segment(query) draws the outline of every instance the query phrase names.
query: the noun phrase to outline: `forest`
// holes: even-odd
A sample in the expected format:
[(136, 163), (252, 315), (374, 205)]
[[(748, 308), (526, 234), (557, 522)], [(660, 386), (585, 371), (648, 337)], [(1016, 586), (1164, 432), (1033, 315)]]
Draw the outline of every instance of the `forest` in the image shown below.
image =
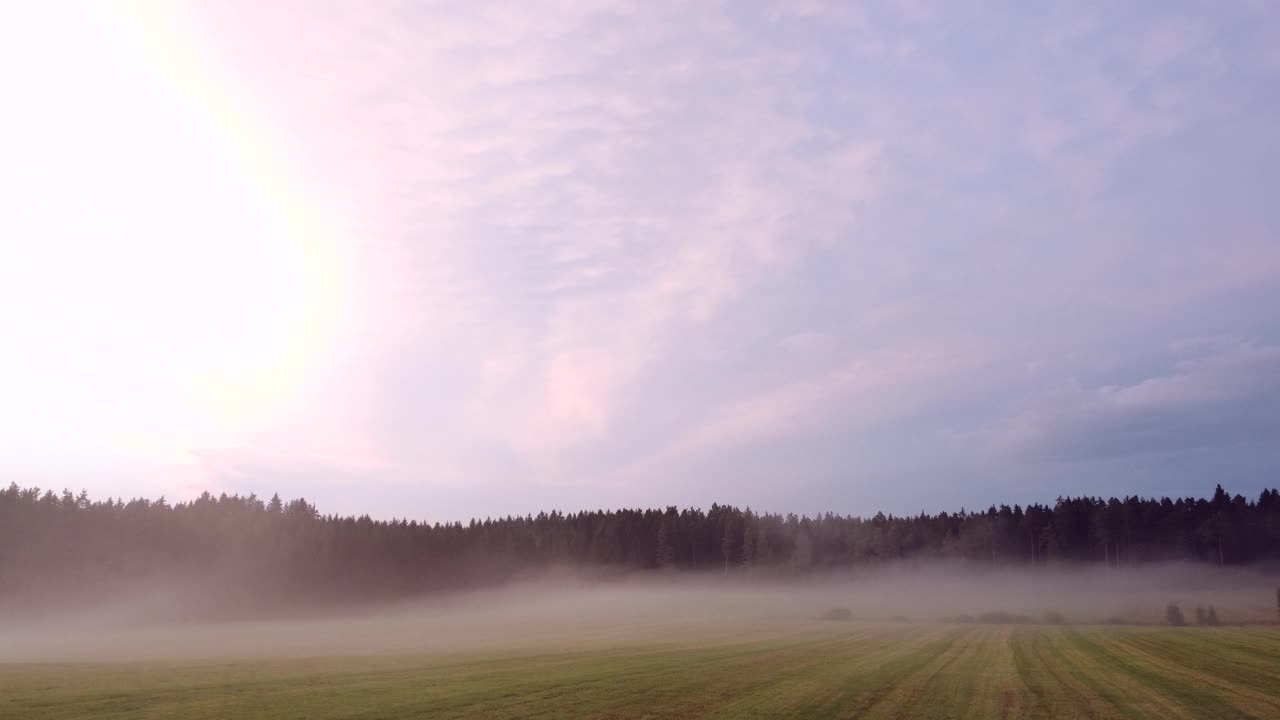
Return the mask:
[(0, 493), (0, 603), (40, 602), (45, 598), (136, 587), (154, 578), (206, 579), (239, 602), (338, 603), (410, 597), (424, 593), (487, 586), (559, 567), (652, 572), (698, 571), (742, 575), (784, 576), (851, 571), (887, 563), (938, 562), (978, 567), (1089, 564), (1124, 567), (1170, 561), (1189, 561), (1228, 566), (1280, 562), (1280, 491), (1267, 489), (1254, 501), (1217, 487), (1210, 498), (1060, 497), (1053, 505), (991, 506), (985, 510), (908, 516), (782, 515), (714, 503), (709, 509), (632, 509), (559, 512), (445, 523), (322, 514), (307, 500), (205, 493), (191, 501), (91, 499), (86, 493), (54, 492), (11, 485)]

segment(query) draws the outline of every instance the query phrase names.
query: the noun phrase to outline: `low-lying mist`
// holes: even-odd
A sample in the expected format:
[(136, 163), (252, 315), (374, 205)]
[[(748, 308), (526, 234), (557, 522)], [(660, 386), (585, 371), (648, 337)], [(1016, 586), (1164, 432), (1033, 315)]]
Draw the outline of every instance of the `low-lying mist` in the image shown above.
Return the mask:
[(0, 619), (0, 662), (137, 660), (187, 658), (286, 657), (392, 653), (432, 653), (507, 650), (535, 651), (624, 644), (692, 643), (768, 637), (804, 631), (829, 631), (838, 622), (895, 623), (1006, 622), (1162, 624), (1168, 602), (1178, 603), (1189, 616), (1196, 606), (1213, 606), (1224, 624), (1275, 623), (1278, 580), (1272, 572), (1245, 568), (1220, 569), (1195, 563), (1135, 568), (1085, 568), (961, 569), (944, 566), (889, 566), (872, 571), (762, 580), (743, 575), (648, 574), (605, 578), (560, 570), (499, 588), (387, 605), (369, 605), (322, 613), (290, 613), (288, 607), (230, 619), (190, 612), (210, 586), (176, 581), (151, 583), (111, 597), (81, 599), (78, 610), (12, 613)]

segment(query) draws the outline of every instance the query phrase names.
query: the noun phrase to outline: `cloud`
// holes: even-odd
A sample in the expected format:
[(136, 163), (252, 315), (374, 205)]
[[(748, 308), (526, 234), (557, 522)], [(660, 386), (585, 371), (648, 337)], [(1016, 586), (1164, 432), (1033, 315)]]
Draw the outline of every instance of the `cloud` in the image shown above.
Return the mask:
[[(669, 365), (691, 333), (705, 332), (757, 286), (789, 272), (812, 248), (829, 247), (853, 230), (858, 209), (874, 198), (883, 146), (876, 136), (835, 134), (805, 114), (793, 55), (753, 36), (721, 8), (697, 5), (552, 3), (500, 10), (472, 7), (370, 8), (338, 4), (322, 7), (224, 5), (202, 6), (197, 14), (223, 55), (306, 151), (300, 160), (325, 196), (342, 195), (361, 220), (351, 230), (370, 281), (362, 351), (386, 382), (351, 400), (360, 416), (376, 418), (388, 403), (409, 424), (374, 438), (387, 462), (411, 464), (445, 446), (488, 444), (521, 455), (524, 473), (559, 464), (557, 454), (610, 440), (659, 365)], [(434, 421), (393, 399), (408, 382), (454, 410)]]
[[(18, 271), (26, 296), (6, 305), (32, 336), (57, 338), (58, 358), (20, 358), (7, 380), (43, 449), (97, 445), (250, 485), (254, 475), (299, 484), (312, 473), (337, 497), (360, 484), (485, 501), (593, 503), (604, 492), (621, 502), (657, 475), (676, 493), (740, 476), (744, 456), (769, 472), (803, 458), (803, 472), (830, 479), (880, 471), (913, 510), (962, 464), (968, 477), (1014, 477), (1029, 486), (1060, 480), (1041, 468), (1081, 457), (1103, 462), (1191, 446), (1216, 448), (1265, 435), (1278, 327), (1268, 313), (1280, 284), (1279, 214), (1268, 191), (1279, 179), (1274, 5), (956, 4), (534, 2), (519, 5), (238, 1), (158, 6), (143, 11), (147, 33), (182, 51), (174, 76), (210, 78), (208, 107), (254, 131), (253, 167), (282, 166), (271, 178), (336, 245), (327, 264), (344, 281), (322, 312), (337, 327), (296, 372), (261, 373), (261, 383), (196, 383), (212, 408), (238, 397), (243, 411), (213, 423), (157, 372), (177, 336), (142, 322), (82, 321), (93, 333), (54, 334), (85, 304), (60, 298), (58, 313), (27, 317), (44, 274)], [(223, 357), (254, 358), (276, 338), (270, 327), (229, 349), (192, 322), (182, 335), (214, 371)], [(129, 381), (112, 383), (86, 342), (125, 325), (146, 342), (120, 344)], [(192, 250), (175, 231), (139, 243), (158, 267)], [(240, 297), (217, 276), (197, 306), (222, 326), (236, 326), (220, 297)], [(98, 389), (89, 401), (61, 385), (25, 382), (33, 368)], [(171, 183), (176, 208), (215, 207), (181, 182)], [(117, 266), (93, 261), (80, 274), (110, 289)], [(1169, 351), (1171, 340), (1189, 337), (1256, 338), (1185, 345)], [(759, 479), (731, 487), (747, 501), (762, 492)], [(192, 465), (191, 449), (224, 448)], [(137, 318), (160, 305), (139, 294)], [(815, 489), (838, 501), (845, 487)]]
[(831, 346), (833, 338), (823, 333), (805, 331), (792, 334), (779, 341), (779, 346), (789, 352), (800, 354), (810, 354), (819, 353)]
[(1030, 458), (1066, 462), (1215, 448), (1230, 452), (1230, 448), (1274, 444), (1280, 421), (1280, 347), (1232, 339), (1178, 343), (1183, 354), (1169, 374), (1155, 375), (1129, 384), (1066, 388), (1044, 399), (1046, 406), (1020, 418), (1008, 438), (1016, 451)]
[(838, 369), (815, 378), (791, 382), (733, 402), (717, 410), (697, 425), (676, 445), (675, 452), (680, 454), (712, 450), (730, 449), (737, 445), (768, 439), (818, 427), (840, 409), (853, 406), (864, 423), (883, 421), (886, 415), (901, 411), (903, 403), (883, 403), (885, 394), (934, 378), (946, 371), (955, 369), (958, 359), (937, 351), (904, 351), (873, 353), (854, 359)]

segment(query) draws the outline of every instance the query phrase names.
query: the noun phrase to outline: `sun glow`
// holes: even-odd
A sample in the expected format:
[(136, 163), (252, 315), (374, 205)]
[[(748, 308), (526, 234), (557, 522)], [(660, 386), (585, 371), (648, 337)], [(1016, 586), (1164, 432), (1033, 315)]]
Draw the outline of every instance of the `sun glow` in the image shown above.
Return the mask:
[(0, 192), (8, 209), (0, 217), (0, 316), (9, 350), (0, 357), (0, 385), (26, 418), (91, 417), (133, 450), (172, 452), (267, 428), (293, 405), (317, 360), (337, 342), (348, 286), (339, 245), (263, 121), (247, 98), (157, 5), (25, 3), (6, 6), (0, 37), (1, 78), (9, 89), (0, 142)]

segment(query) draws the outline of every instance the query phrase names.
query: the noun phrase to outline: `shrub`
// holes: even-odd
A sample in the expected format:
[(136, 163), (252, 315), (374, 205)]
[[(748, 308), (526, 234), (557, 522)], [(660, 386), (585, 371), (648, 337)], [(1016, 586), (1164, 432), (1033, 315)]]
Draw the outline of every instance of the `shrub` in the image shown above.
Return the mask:
[(1066, 620), (1063, 614), (1057, 611), (1048, 611), (1043, 614), (1043, 619), (1044, 623), (1054, 625), (1061, 625), (1066, 623)]
[(1184, 626), (1186, 622), (1180, 607), (1175, 603), (1172, 602), (1167, 605), (1165, 613), (1166, 623), (1171, 626)]
[(853, 615), (850, 609), (843, 607), (836, 607), (825, 612), (820, 619), (836, 621), (849, 621), (853, 619)]
[(1210, 626), (1217, 626), (1221, 624), (1215, 609), (1211, 604), (1206, 615), (1206, 624)]
[(904, 616), (899, 615), (895, 615), (890, 619), (894, 622), (901, 623), (905, 623), (910, 622), (908, 618)]
[(1031, 619), (1028, 616), (1000, 611), (983, 613), (979, 617), (979, 622), (986, 624), (1009, 624), (1030, 623)]

